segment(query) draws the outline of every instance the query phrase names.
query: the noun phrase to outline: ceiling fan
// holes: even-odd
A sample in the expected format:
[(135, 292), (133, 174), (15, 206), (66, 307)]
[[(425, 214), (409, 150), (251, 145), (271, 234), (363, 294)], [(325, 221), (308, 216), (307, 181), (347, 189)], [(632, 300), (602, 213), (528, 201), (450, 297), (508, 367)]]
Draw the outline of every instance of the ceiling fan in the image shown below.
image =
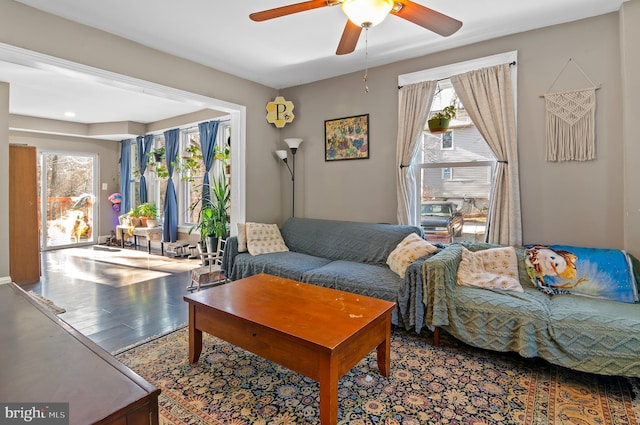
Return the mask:
[(462, 26), (462, 22), (409, 0), (312, 0), (253, 13), (249, 17), (254, 21), (264, 21), (304, 11), (341, 4), (344, 13), (348, 19), (335, 54), (340, 55), (352, 53), (355, 49), (359, 37), (363, 28), (367, 29), (381, 22), (389, 13), (416, 24), (445, 37), (454, 33)]

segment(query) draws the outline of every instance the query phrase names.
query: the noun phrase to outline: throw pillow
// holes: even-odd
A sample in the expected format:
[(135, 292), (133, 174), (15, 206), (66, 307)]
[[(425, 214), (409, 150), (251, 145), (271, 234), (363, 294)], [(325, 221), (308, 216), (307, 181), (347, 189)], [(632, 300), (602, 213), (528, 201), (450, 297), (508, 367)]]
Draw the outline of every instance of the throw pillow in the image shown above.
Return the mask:
[(464, 247), (461, 247), (462, 258), (457, 270), (457, 281), (458, 285), (463, 286), (502, 290), (518, 292), (524, 292), (524, 291), (518, 280), (516, 253), (514, 247), (494, 248), (473, 252), (470, 251)]
[(251, 255), (255, 255), (279, 252), (284, 252), (289, 251), (288, 247), (285, 244), (279, 229), (276, 224), (252, 223), (246, 223), (246, 231), (247, 249)]
[(434, 253), (437, 249), (436, 247), (425, 240), (415, 233), (412, 233), (404, 238), (388, 256), (387, 263), (392, 271), (393, 271), (401, 277), (404, 278), (408, 266), (420, 257)]
[(506, 246), (476, 251), (472, 254), (481, 258), (486, 272), (492, 273), (509, 277), (519, 281), (518, 262), (516, 251), (514, 247), (510, 246)]
[(613, 300), (623, 302), (634, 303), (638, 301), (638, 292), (629, 256), (623, 250), (590, 248), (559, 245), (528, 245), (525, 257), (525, 266), (530, 279), (538, 289), (550, 295), (563, 294), (573, 294)]
[(246, 228), (246, 224), (244, 223), (237, 223), (237, 227), (238, 233), (237, 237), (238, 245), (238, 252), (246, 252), (247, 250)]

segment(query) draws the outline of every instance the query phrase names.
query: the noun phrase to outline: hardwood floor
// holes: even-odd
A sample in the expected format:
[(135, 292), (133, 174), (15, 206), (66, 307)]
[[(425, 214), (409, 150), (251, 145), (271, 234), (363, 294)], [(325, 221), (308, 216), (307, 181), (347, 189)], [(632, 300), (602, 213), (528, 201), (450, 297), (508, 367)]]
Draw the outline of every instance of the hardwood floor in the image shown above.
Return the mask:
[(123, 249), (113, 247), (96, 246), (56, 250), (42, 253), (42, 276), (38, 283), (20, 286), (27, 291), (32, 290), (67, 310), (58, 316), (106, 350), (112, 352), (153, 336), (170, 331), (188, 322), (188, 304), (181, 298), (188, 293), (186, 287), (189, 283), (191, 269), (198, 267), (199, 260), (173, 259), (127, 248)]

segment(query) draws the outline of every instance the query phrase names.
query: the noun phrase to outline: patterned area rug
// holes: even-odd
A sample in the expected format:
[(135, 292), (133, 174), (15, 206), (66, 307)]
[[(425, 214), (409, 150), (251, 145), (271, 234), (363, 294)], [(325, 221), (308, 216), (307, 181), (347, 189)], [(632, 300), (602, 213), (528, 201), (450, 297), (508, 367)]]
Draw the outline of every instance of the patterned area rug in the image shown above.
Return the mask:
[[(553, 366), (539, 359), (524, 359), (516, 355), (490, 352), (468, 347), (443, 334), (440, 347), (432, 347), (430, 338), (394, 329), (392, 333), (392, 369), (388, 379), (379, 375), (374, 351), (339, 380), (339, 423), (356, 425), (375, 424), (393, 425), (452, 424), (482, 425), (493, 424), (559, 425), (612, 424), (637, 425), (640, 402), (638, 380), (619, 377), (606, 377), (577, 372)], [(319, 424), (319, 385), (314, 381), (204, 333), (203, 352), (197, 365), (188, 363), (188, 330), (182, 329), (120, 352), (116, 357), (161, 390), (159, 401), (161, 424), (221, 424), (242, 425)]]

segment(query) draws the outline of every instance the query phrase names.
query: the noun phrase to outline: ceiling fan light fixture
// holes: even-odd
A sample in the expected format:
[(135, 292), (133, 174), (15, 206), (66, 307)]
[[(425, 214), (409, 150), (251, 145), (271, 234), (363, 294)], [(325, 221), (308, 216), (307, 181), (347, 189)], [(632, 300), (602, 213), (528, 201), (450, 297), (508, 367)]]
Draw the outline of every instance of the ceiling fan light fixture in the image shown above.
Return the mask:
[(394, 0), (344, 0), (342, 3), (342, 10), (352, 23), (360, 27), (367, 28), (372, 27), (382, 22), (392, 9), (394, 5)]

